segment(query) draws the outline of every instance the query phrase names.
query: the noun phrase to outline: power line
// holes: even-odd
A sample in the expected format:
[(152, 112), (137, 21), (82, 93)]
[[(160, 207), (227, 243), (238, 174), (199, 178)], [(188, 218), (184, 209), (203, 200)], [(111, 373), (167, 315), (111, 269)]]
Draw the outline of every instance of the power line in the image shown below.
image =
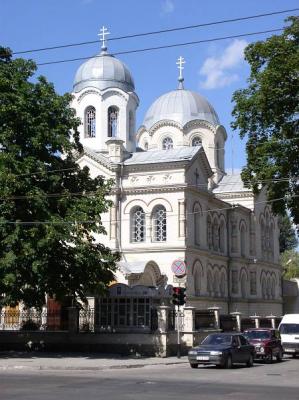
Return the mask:
[[(295, 9), (282, 10), (273, 12), (254, 15), (230, 19), (215, 21), (212, 22), (193, 25), (178, 27), (167, 29), (162, 30), (139, 33), (132, 34), (116, 37), (109, 38), (109, 41), (114, 41), (132, 38), (148, 36), (152, 35), (161, 34), (191, 29), (216, 25), (234, 22), (247, 20), (276, 15), (297, 11), (299, 10), (299, 8), (293, 8)], [(13, 54), (23, 54), (27, 53), (38, 52), (70, 47), (81, 46), (91, 44), (99, 43), (99, 40), (92, 41), (88, 41), (76, 43), (67, 44), (41, 48), (21, 51), (14, 52)]]
[[(15, 225), (27, 226), (36, 225), (58, 225), (79, 224), (83, 224), (106, 223), (114, 222), (117, 223), (121, 221), (118, 219), (100, 219), (98, 220), (87, 220), (79, 221), (81, 220), (57, 221), (10, 221), (6, 220), (2, 221), (0, 219), (0, 225), (6, 225), (4, 224)], [(186, 213), (187, 216), (190, 215), (210, 213), (217, 211), (222, 211), (229, 210), (237, 208), (243, 205), (239, 204), (233, 204), (228, 207), (217, 208), (206, 210), (195, 211)], [(256, 205), (258, 204), (271, 203), (279, 201), (286, 200), (285, 196), (280, 198), (269, 200), (264, 200), (253, 203)], [(173, 217), (178, 217), (180, 214), (168, 214), (166, 218)], [(122, 222), (126, 221), (130, 221), (130, 218), (122, 218), (121, 220)], [(299, 197), (299, 195), (292, 195), (287, 198), (295, 198)], [(149, 213), (144, 213), (144, 215), (149, 215)]]
[[(159, 50), (169, 48), (179, 47), (211, 42), (243, 37), (256, 35), (276, 32), (283, 31), (283, 28), (278, 28), (276, 29), (269, 30), (240, 34), (208, 39), (201, 40), (188, 42), (178, 43), (173, 44), (154, 47), (144, 48), (125, 51), (110, 53), (111, 56), (138, 53)], [(86, 60), (92, 58), (103, 57), (100, 55), (94, 55), (92, 56), (75, 58), (71, 59), (66, 59), (62, 60), (39, 63), (35, 64), (38, 66), (41, 66), (54, 64), (65, 63), (69, 62)]]

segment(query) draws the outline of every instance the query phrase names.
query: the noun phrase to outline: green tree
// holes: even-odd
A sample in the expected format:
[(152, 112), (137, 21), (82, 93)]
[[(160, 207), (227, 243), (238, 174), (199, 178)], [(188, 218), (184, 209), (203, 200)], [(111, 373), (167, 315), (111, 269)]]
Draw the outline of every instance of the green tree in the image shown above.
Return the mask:
[(284, 278), (288, 279), (295, 278), (299, 278), (299, 254), (296, 250), (292, 249), (294, 250), (288, 250), (284, 252), (281, 256), (281, 263), (283, 267), (284, 274)]
[(71, 96), (67, 94), (61, 96), (56, 93), (53, 86), (43, 77), (39, 77), (34, 84), (32, 78), (36, 70), (34, 62), (21, 59), (12, 59), (9, 49), (0, 48), (0, 284), (1, 304), (13, 304), (22, 301), (28, 306), (40, 307), (45, 301), (45, 293), (61, 301), (67, 296), (85, 301), (87, 293), (101, 292), (112, 279), (118, 254), (113, 254), (110, 249), (95, 241), (95, 234), (104, 234), (105, 230), (101, 222), (101, 214), (107, 211), (110, 204), (106, 197), (110, 191), (112, 182), (106, 181), (100, 176), (94, 179), (90, 177), (88, 168), (80, 169), (75, 160), (75, 154), (82, 150), (77, 129), (80, 123), (70, 105)]
[(236, 91), (233, 95), (234, 106), (232, 128), (239, 129), (241, 138), (247, 137), (247, 164), (242, 173), (242, 179), (257, 193), (261, 188), (261, 182), (267, 184), (268, 199), (283, 199), (272, 203), (274, 212), (283, 214), (289, 209), (295, 224), (299, 223), (299, 130), (298, 112), (299, 108), (299, 17), (291, 17), (287, 20), (288, 24), (284, 29), (281, 35), (276, 35), (264, 40), (248, 45), (245, 50), (245, 58), (251, 67), (251, 71), (247, 88)]
[(291, 221), (288, 215), (280, 215), (278, 219), (278, 222), (280, 230), (279, 241), (280, 249), (280, 253), (281, 253), (287, 250), (291, 250), (295, 248), (298, 244), (298, 242), (295, 230)]

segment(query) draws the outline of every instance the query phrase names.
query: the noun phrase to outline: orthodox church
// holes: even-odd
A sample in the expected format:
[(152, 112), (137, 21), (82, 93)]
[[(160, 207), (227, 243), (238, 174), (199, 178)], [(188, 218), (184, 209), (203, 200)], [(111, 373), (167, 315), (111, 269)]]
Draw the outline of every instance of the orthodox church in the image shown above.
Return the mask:
[(140, 99), (135, 90), (134, 80), (127, 66), (107, 51), (104, 28), (101, 53), (84, 62), (77, 70), (74, 81), (72, 106), (81, 120), (80, 139), (85, 149), (76, 159), (81, 167), (88, 166), (92, 177), (100, 175), (115, 180), (115, 186), (111, 194), (113, 205), (107, 214), (101, 216), (108, 235), (98, 236), (98, 240), (112, 249), (120, 252), (121, 257), (115, 279), (132, 287), (138, 285), (159, 288), (169, 285), (178, 286), (178, 280), (171, 267), (175, 260), (182, 260), (186, 267), (186, 275), (179, 281), (186, 286), (187, 305), (202, 309), (217, 305), (223, 314), (239, 310), (244, 316), (259, 315), (282, 315), (281, 267), (279, 263), (278, 225), (263, 190), (258, 196), (244, 186), (239, 174), (230, 175), (225, 171), (224, 158), (227, 133), (212, 105), (198, 93), (184, 88), (183, 67), (184, 60), (180, 57), (178, 61), (179, 75), (177, 86), (156, 99), (145, 114), (142, 125), (136, 129), (136, 114)]

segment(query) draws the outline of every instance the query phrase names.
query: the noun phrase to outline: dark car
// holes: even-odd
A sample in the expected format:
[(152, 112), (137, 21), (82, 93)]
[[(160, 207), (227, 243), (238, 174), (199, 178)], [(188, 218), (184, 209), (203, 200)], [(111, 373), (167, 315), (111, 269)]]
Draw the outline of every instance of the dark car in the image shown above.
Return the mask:
[(232, 367), (234, 363), (244, 363), (250, 368), (253, 364), (255, 348), (250, 344), (242, 334), (232, 333), (217, 333), (215, 334), (211, 334), (204, 339), (201, 345), (191, 349), (188, 353), (188, 357), (191, 368), (197, 368), (199, 364), (213, 364), (221, 367), (230, 368)]
[(283, 355), (283, 350), (281, 342), (280, 334), (278, 330), (269, 328), (257, 328), (255, 329), (249, 329), (244, 331), (244, 335), (251, 345), (252, 344), (255, 348), (255, 358), (264, 360), (271, 363), (275, 357), (278, 362), (282, 361)]

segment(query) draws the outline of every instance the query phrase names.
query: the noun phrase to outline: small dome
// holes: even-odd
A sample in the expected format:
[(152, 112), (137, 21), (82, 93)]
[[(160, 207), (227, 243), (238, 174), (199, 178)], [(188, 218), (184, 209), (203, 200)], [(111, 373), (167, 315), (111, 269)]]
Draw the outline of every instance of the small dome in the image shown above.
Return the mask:
[(132, 76), (125, 64), (116, 58), (103, 51), (99, 56), (96, 56), (88, 60), (80, 66), (76, 73), (73, 88), (76, 93), (88, 87), (94, 87), (103, 90), (113, 87), (121, 89), (127, 92), (132, 92), (135, 88)]
[(192, 91), (182, 89), (178, 89), (167, 93), (159, 97), (151, 106), (146, 113), (143, 124), (148, 130), (157, 122), (163, 120), (170, 120), (178, 122), (183, 126), (190, 121), (198, 119), (207, 121), (214, 125), (218, 125), (220, 124), (218, 116), (211, 104), (203, 97), (197, 93)]

